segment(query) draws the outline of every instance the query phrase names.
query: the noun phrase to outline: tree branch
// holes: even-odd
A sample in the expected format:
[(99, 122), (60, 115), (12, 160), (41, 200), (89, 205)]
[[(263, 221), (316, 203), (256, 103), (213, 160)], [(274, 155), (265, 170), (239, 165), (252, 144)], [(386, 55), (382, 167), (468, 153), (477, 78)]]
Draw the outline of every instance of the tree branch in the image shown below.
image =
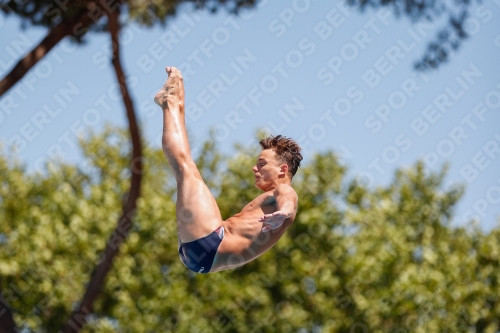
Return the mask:
[(25, 74), (57, 44), (65, 37), (71, 35), (78, 37), (82, 36), (88, 29), (91, 24), (97, 22), (104, 13), (100, 5), (90, 2), (88, 7), (81, 10), (79, 14), (72, 18), (65, 19), (51, 30), (47, 35), (36, 47), (17, 63), (15, 67), (0, 81), (0, 97), (19, 81), (23, 78)]
[(127, 201), (124, 207), (123, 215), (120, 219), (116, 228), (107, 244), (101, 261), (96, 267), (78, 309), (73, 313), (62, 331), (64, 333), (76, 333), (85, 325), (86, 321), (85, 317), (93, 312), (93, 304), (103, 287), (105, 278), (112, 266), (112, 261), (117, 254), (119, 246), (121, 245), (127, 236), (132, 226), (132, 218), (136, 210), (136, 202), (140, 195), (140, 189), (142, 177), (142, 150), (140, 133), (135, 114), (133, 103), (127, 88), (126, 79), (120, 61), (118, 32), (119, 34), (119, 8), (111, 11), (107, 10), (108, 24), (113, 46), (113, 57), (112, 61), (120, 88), (126, 110), (132, 142), (131, 179), (131, 185)]

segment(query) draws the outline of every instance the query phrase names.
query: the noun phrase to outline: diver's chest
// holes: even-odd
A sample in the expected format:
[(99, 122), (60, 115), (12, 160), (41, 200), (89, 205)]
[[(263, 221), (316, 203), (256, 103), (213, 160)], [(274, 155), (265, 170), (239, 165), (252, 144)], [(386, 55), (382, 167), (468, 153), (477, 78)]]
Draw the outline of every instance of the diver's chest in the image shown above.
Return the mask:
[(277, 210), (277, 204), (273, 196), (260, 196), (256, 198), (251, 202), (244, 208), (244, 211), (251, 212), (263, 212), (267, 214), (274, 212)]

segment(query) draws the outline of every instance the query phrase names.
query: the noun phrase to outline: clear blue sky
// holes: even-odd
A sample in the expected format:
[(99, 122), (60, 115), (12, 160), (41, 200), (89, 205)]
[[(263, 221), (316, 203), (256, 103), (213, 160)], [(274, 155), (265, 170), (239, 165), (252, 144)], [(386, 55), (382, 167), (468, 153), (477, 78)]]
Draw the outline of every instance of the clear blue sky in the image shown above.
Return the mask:
[[(454, 223), (461, 224), (475, 217), (486, 230), (496, 227), (500, 210), (500, 86), (500, 6), (491, 1), (474, 7), (466, 28), (472, 36), (452, 58), (437, 71), (421, 76), (413, 71), (413, 65), (422, 55), (427, 45), (444, 22), (426, 23), (417, 27), (405, 18), (395, 18), (391, 12), (369, 10), (364, 13), (342, 6), (343, 2), (304, 1), (283, 2), (261, 1), (258, 9), (234, 18), (223, 11), (213, 16), (204, 11), (186, 12), (162, 27), (146, 28), (131, 24), (121, 32), (122, 56), (140, 121), (143, 125), (145, 138), (153, 145), (160, 146), (161, 112), (152, 102), (152, 97), (166, 79), (165, 66), (177, 66), (184, 72), (186, 90), (187, 124), (194, 153), (213, 126), (223, 152), (230, 153), (235, 142), (247, 143), (253, 140), (256, 129), (264, 128), (273, 134), (282, 134), (296, 139), (303, 145), (306, 164), (315, 151), (335, 150), (349, 167), (349, 177), (359, 176), (372, 184), (388, 184), (395, 169), (412, 165), (424, 157), (430, 170), (437, 170), (446, 160), (451, 166), (447, 181), (467, 184), (466, 194), (458, 206)], [(0, 141), (19, 146), (19, 155), (33, 171), (54, 153), (76, 163), (82, 160), (77, 147), (77, 133), (90, 128), (100, 130), (106, 122), (126, 126), (124, 112), (109, 59), (109, 37), (106, 33), (88, 36), (86, 45), (77, 47), (64, 40), (0, 100)], [(19, 58), (38, 43), (47, 32), (43, 29), (21, 30), (17, 18), (0, 16), (0, 75), (4, 76)]]

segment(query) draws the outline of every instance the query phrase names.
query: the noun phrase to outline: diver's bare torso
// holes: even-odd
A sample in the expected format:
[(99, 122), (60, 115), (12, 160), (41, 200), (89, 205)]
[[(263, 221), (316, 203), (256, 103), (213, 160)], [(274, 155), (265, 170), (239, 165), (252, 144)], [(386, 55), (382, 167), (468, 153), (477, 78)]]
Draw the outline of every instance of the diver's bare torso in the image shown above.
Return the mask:
[(233, 216), (222, 222), (225, 230), (225, 235), (218, 249), (211, 271), (212, 272), (240, 266), (258, 257), (275, 244), (281, 237), (286, 230), (292, 223), (296, 216), (296, 212), (286, 219), (281, 226), (273, 230), (266, 232), (262, 232), (263, 223), (258, 221), (263, 215), (272, 213), (278, 210), (275, 198), (272, 190), (259, 195), (244, 207), (241, 212)]

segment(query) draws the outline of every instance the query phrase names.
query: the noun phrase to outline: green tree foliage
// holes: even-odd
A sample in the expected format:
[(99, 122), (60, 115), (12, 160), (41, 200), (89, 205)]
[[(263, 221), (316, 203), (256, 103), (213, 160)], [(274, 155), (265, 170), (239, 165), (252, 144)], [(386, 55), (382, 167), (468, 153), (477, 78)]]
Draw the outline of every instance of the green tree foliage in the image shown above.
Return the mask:
[[(463, 192), (463, 188), (443, 188), (444, 171), (427, 175), (422, 164), (398, 171), (387, 187), (369, 188), (354, 180), (346, 179), (346, 169), (331, 152), (318, 154), (300, 168), (292, 184), (300, 196), (297, 219), (279, 242), (261, 257), (238, 269), (203, 275), (193, 274), (178, 259), (175, 214), (176, 183), (161, 150), (145, 147), (142, 196), (138, 201), (134, 227), (115, 260), (92, 314), (88, 316), (84, 332), (424, 332), (498, 332), (500, 320), (500, 265), (500, 227), (485, 235), (479, 228), (450, 226), (454, 207)], [(86, 162), (79, 165), (49, 162), (44, 173), (30, 173), (8, 153), (0, 156), (0, 286), (5, 300), (13, 308), (16, 324), (26, 332), (55, 332), (63, 325), (81, 297), (117, 220), (128, 187), (129, 160), (127, 131), (109, 127), (103, 133), (91, 135), (81, 143)], [(196, 161), (216, 198), (224, 219), (237, 212), (260, 192), (252, 184), (252, 167), (258, 152), (257, 148), (236, 147), (234, 157), (222, 156), (213, 140), (208, 140)]]
[(145, 26), (160, 24), (164, 25), (169, 18), (177, 15), (180, 6), (186, 5), (196, 10), (204, 8), (213, 13), (224, 7), (229, 13), (238, 13), (243, 7), (254, 7), (256, 0), (218, 0), (214, 1), (202, 0), (165, 0), (161, 1), (127, 0), (113, 0), (99, 1), (93, 0), (71, 1), (33, 0), (24, 1), (14, 0), (0, 0), (0, 10), (7, 15), (13, 14), (21, 18), (22, 26), (27, 27), (28, 25), (41, 26), (52, 29), (62, 22), (68, 22), (75, 19), (84, 10), (89, 9), (88, 14), (93, 22), (88, 28), (80, 26), (74, 36), (76, 41), (82, 41), (82, 37), (89, 31), (107, 31), (107, 20), (99, 20), (106, 9), (112, 11), (119, 6), (125, 7), (127, 21), (135, 22)]
[[(445, 0), (345, 0), (350, 5), (356, 7), (363, 11), (370, 7), (374, 8), (383, 7), (389, 8), (397, 17), (404, 16), (408, 17), (413, 23), (422, 21), (433, 22), (439, 21), (444, 15), (448, 20), (440, 29), (433, 40), (429, 41), (426, 51), (421, 60), (417, 61), (414, 66), (417, 70), (423, 71), (431, 69), (435, 69), (449, 60), (453, 52), (457, 51), (462, 45), (466, 39), (473, 35), (467, 26), (469, 18), (474, 20), (474, 15), (477, 15), (478, 11), (484, 13), (484, 6), (481, 10), (474, 5), (477, 3), (481, 5), (482, 1), (466, 0), (455, 0), (451, 1)], [(490, 17), (482, 22), (490, 21)]]

